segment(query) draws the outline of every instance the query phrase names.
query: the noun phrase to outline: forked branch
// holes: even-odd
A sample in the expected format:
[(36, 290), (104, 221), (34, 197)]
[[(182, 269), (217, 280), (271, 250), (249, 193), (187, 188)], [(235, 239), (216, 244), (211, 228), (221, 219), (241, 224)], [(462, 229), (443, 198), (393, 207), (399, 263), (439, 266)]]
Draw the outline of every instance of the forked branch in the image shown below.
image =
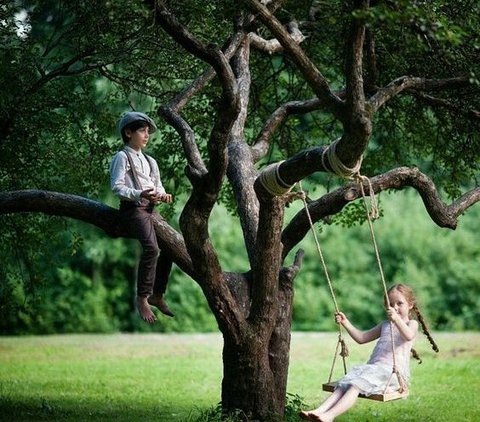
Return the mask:
[(344, 118), (342, 113), (343, 107), (342, 101), (330, 90), (328, 82), (322, 74), (316, 67), (298, 44), (291, 36), (281, 23), (274, 17), (267, 7), (257, 0), (242, 0), (253, 12), (258, 13), (258, 18), (264, 23), (288, 53), (295, 64), (317, 97), (326, 103), (328, 109), (340, 119)]

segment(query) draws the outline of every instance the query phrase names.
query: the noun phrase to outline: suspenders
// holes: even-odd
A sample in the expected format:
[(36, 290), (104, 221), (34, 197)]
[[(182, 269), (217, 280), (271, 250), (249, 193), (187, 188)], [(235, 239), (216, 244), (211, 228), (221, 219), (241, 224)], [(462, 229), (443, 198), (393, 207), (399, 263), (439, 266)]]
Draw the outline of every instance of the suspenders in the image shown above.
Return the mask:
[[(127, 159), (129, 163), (135, 187), (139, 190), (143, 190), (136, 170), (134, 165), (133, 160), (129, 152), (125, 149), (123, 151), (126, 155)], [(153, 171), (153, 159), (149, 156), (145, 154), (144, 155), (148, 162), (150, 169), (150, 177), (152, 177)], [(148, 205), (148, 201), (147, 201), (143, 198), (142, 198), (136, 203), (139, 205)]]

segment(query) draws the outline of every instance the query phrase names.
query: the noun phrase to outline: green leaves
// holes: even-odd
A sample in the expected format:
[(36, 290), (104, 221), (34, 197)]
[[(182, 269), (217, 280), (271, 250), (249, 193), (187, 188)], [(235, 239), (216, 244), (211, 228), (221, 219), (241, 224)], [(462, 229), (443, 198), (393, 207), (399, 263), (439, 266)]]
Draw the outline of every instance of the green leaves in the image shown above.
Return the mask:
[[(205, 63), (189, 55), (153, 22), (155, 17), (142, 1), (64, 2), (47, 0), (10, 2), (0, 7), (0, 53), (4, 59), (0, 64), (0, 190), (35, 188), (63, 191), (111, 201), (104, 193), (108, 188), (108, 163), (111, 155), (123, 145), (115, 131), (116, 118), (127, 109), (144, 110), (154, 117), (157, 109), (195, 79), (206, 67)], [(389, 103), (375, 118), (372, 139), (365, 156), (363, 170), (371, 176), (400, 165), (419, 166), (451, 197), (457, 197), (464, 189), (478, 183), (480, 136), (478, 117), (479, 103), (479, 1), (462, 0), (457, 2), (401, 0), (397, 2), (381, 1), (365, 11), (349, 11), (347, 2), (286, 2), (277, 14), (283, 23), (296, 19), (307, 37), (301, 46), (335, 90), (344, 88), (348, 22), (353, 18), (364, 19), (375, 42), (377, 78), (368, 89), (377, 89), (404, 74), (432, 79), (467, 75), (473, 85), (467, 88), (427, 92), (407, 92)], [(310, 99), (314, 95), (285, 52), (269, 56), (253, 50), (250, 59), (252, 86), (247, 120), (244, 131), (247, 141), (252, 144), (264, 123), (279, 106), (289, 101)], [(42, 244), (64, 230), (64, 225), (45, 217), (22, 219), (16, 216), (14, 225), (8, 217), (1, 217), (0, 238), (9, 240), (0, 244), (0, 253), (8, 268), (0, 271), (6, 283), (14, 281), (29, 291), (29, 279), (41, 285), (39, 258), (34, 256)], [(205, 43), (219, 45), (224, 43), (234, 30), (233, 18), (242, 12), (240, 3), (229, 0), (208, 2), (191, 1), (167, 2), (182, 24)], [(331, 142), (341, 131), (341, 126), (330, 113), (318, 111), (288, 119), (275, 135), (268, 159), (272, 161), (291, 156), (302, 149)], [(179, 198), (190, 192), (191, 186), (183, 172), (186, 164), (178, 134), (157, 119), (161, 129), (152, 139), (149, 152), (157, 158), (166, 188)], [(201, 155), (205, 157), (219, 91), (216, 81), (182, 109), (182, 115), (194, 130)], [(97, 237), (83, 259), (97, 265), (116, 263), (123, 247), (108, 249)], [(341, 225), (348, 227), (364, 218), (362, 208), (353, 204), (334, 220)], [(22, 242), (30, 242), (27, 252), (30, 275), (15, 269), (16, 251)], [(247, 267), (243, 260), (244, 248), (230, 250), (230, 246), (220, 242), (218, 247), (230, 257), (226, 260)], [(236, 208), (230, 186), (226, 183), (219, 200), (234, 214)], [(315, 174), (311, 178), (317, 186), (336, 183), (324, 175)], [(113, 277), (116, 286), (128, 279), (123, 266)], [(267, 39), (271, 36), (262, 25), (251, 29)], [(175, 205), (164, 210), (168, 218), (178, 215)], [(83, 279), (80, 271), (70, 278), (81, 284)], [(18, 35), (20, 13), (23, 17), (23, 35)], [(73, 236), (74, 249), (80, 251), (81, 241)], [(195, 305), (202, 300), (195, 296)], [(205, 327), (211, 322), (205, 317)]]

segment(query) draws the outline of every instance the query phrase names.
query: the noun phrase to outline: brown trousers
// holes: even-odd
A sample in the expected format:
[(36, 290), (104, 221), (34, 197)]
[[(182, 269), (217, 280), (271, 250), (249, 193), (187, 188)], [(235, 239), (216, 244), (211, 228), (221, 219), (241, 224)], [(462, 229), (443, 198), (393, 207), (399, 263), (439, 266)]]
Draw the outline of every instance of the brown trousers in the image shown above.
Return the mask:
[(130, 237), (138, 239), (142, 247), (142, 253), (139, 262), (137, 284), (137, 296), (147, 297), (153, 294), (158, 295), (162, 295), (165, 293), (172, 266), (172, 260), (164, 252), (160, 250), (154, 228), (153, 220), (161, 217), (152, 205), (138, 205), (132, 202), (121, 201), (120, 210), (124, 221), (128, 228)]

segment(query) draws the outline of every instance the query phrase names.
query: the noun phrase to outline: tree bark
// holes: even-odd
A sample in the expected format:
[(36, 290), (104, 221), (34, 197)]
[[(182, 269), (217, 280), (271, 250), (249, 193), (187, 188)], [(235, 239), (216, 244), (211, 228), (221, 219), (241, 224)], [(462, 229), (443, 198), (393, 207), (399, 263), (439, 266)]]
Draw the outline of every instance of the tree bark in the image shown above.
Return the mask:
[[(260, 418), (264, 419), (274, 414), (283, 415), (286, 392), (286, 377), (288, 370), (288, 358), (286, 366), (282, 367), (272, 366), (270, 356), (286, 355), (273, 348), (268, 337), (260, 336), (253, 330), (248, 330), (248, 334), (242, 337), (241, 342), (237, 343), (224, 335), (223, 363), (224, 367), (224, 377), (222, 383), (222, 406), (224, 411), (228, 413), (240, 409), (248, 419)], [(289, 337), (290, 333), (283, 330), (283, 337)], [(282, 338), (288, 348), (290, 342)]]
[(276, 318), (271, 320), (261, 331), (257, 330), (254, 325), (248, 324), (244, 334), (238, 343), (226, 333), (224, 337), (223, 359), (224, 375), (222, 382), (222, 405), (225, 412), (232, 412), (239, 409), (250, 419), (255, 418), (265, 419), (274, 415), (282, 415), (285, 407), (290, 345), (293, 296), (292, 281), (300, 266), (297, 262), (293, 268), (282, 270), (279, 277), (280, 287), (277, 298)]

